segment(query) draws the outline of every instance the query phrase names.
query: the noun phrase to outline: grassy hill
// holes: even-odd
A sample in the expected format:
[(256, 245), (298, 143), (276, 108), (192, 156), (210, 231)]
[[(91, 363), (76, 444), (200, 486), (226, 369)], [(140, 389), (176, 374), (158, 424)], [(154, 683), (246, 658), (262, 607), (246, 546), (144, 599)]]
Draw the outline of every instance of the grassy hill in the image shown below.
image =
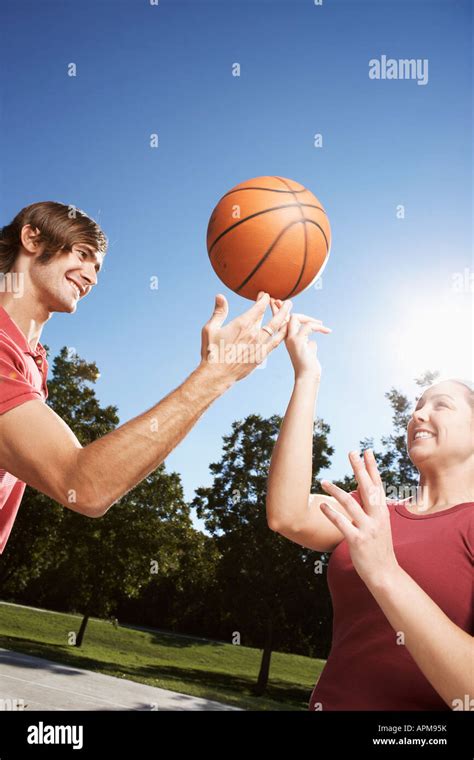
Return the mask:
[(109, 621), (90, 619), (81, 649), (71, 646), (71, 632), (77, 633), (81, 620), (79, 615), (65, 614), (0, 603), (0, 647), (45, 658), (50, 660), (187, 694), (218, 701), (250, 710), (306, 710), (312, 689), (326, 661), (302, 656), (273, 652), (269, 683), (264, 697), (258, 698), (251, 693), (260, 667), (261, 650), (157, 631), (141, 630), (125, 626), (114, 627)]

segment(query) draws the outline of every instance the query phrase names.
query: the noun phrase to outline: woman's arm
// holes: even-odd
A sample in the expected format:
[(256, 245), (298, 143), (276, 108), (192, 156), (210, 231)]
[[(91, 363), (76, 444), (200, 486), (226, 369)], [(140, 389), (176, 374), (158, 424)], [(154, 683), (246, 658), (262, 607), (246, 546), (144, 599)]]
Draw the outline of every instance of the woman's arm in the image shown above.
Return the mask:
[(311, 490), (312, 474), (313, 424), (315, 406), (320, 384), (320, 377), (308, 375), (300, 378), (296, 377), (292, 394), (272, 454), (268, 477), (266, 505), (269, 528), (279, 531), (284, 526), (296, 527), (307, 519), (309, 495)]
[(345, 514), (344, 508), (340, 506), (336, 500), (326, 496), (310, 493), (312, 477), (313, 417), (319, 386), (319, 379), (308, 376), (296, 379), (292, 395), (272, 455), (269, 472), (266, 503), (267, 519), (269, 527), (291, 541), (310, 549), (322, 552), (333, 551), (343, 539), (343, 534), (322, 512), (320, 507), (321, 501), (330, 502), (334, 508)]
[[(323, 326), (319, 320), (314, 320), (301, 314), (294, 314), (289, 320), (288, 333), (285, 343), (295, 371), (295, 381), (293, 390), (272, 455), (269, 471), (266, 505), (268, 526), (273, 530), (298, 544), (319, 551), (332, 551), (343, 538), (341, 531), (329, 521), (320, 508), (320, 501), (329, 499), (323, 495), (311, 494), (312, 470), (313, 426), (315, 407), (320, 385), (321, 369), (316, 353), (316, 344), (307, 340), (312, 331), (327, 333), (330, 329)], [(272, 310), (275, 315), (281, 301), (271, 299)], [(330, 499), (336, 509), (345, 514), (344, 510), (335, 499)]]
[(472, 636), (457, 626), (407, 573), (399, 566), (386, 577), (369, 581), (366, 584), (395, 631), (403, 634), (404, 643), (422, 673), (451, 709), (472, 709), (474, 704), (469, 701), (474, 699), (474, 640)]

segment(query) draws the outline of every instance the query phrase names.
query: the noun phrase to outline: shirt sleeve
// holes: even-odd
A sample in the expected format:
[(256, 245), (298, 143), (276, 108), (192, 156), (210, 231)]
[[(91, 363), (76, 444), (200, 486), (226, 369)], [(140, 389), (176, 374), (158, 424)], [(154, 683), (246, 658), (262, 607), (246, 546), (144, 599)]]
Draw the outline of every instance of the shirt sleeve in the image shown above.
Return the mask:
[(5, 334), (0, 332), (0, 415), (19, 405), (27, 401), (37, 399), (44, 400), (41, 392), (31, 384), (26, 375), (26, 369), (24, 361), (18, 350)]

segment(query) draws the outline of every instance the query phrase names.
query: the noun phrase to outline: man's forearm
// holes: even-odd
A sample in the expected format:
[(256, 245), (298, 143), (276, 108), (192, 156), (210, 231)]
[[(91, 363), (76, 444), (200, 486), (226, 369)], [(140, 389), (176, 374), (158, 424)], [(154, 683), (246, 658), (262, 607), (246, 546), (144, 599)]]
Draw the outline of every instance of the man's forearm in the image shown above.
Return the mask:
[(78, 450), (74, 475), (78, 492), (88, 494), (88, 511), (96, 516), (105, 513), (110, 506), (133, 488), (159, 466), (190, 430), (208, 407), (232, 385), (233, 381), (218, 375), (209, 365), (201, 364), (183, 383), (152, 408), (83, 448)]

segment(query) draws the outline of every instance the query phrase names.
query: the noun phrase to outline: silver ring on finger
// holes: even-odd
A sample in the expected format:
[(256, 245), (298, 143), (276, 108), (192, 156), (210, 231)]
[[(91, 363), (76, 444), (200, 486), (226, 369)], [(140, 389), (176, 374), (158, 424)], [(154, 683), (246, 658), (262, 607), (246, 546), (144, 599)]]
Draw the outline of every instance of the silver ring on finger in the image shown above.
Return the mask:
[(263, 326), (261, 329), (265, 331), (269, 334), (270, 337), (273, 336), (274, 332), (272, 328), (268, 326)]

